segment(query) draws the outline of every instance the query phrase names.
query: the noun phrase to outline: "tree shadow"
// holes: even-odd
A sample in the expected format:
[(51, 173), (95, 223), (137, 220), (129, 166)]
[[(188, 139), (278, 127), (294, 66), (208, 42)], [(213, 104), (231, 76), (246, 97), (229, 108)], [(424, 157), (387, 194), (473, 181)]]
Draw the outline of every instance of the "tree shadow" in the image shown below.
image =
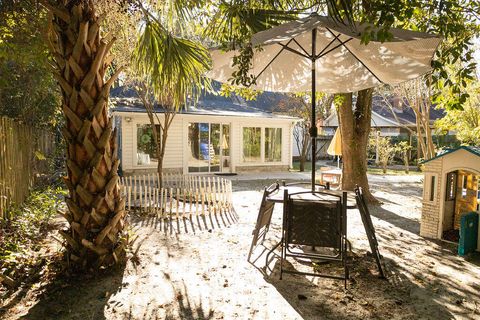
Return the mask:
[(182, 319), (189, 320), (208, 320), (213, 319), (214, 315), (214, 311), (211, 309), (205, 311), (203, 306), (201, 296), (197, 304), (190, 296), (184, 281), (182, 279), (182, 288), (175, 287), (173, 283), (171, 283), (174, 290), (176, 299), (176, 303), (172, 306), (167, 309), (166, 317), (163, 319), (168, 320)]
[(121, 290), (124, 286), (122, 281), (126, 264), (99, 272), (96, 276), (84, 275), (73, 277), (62, 276), (52, 281), (42, 289), (40, 294), (36, 297), (37, 303), (29, 309), (27, 314), (22, 317), (22, 319), (105, 319), (104, 313), (104, 309), (111, 295)]
[[(306, 320), (320, 319), (379, 319), (394, 318), (400, 315), (402, 319), (452, 319), (453, 315), (433, 298), (428, 290), (411, 282), (404, 274), (406, 270), (391, 260), (384, 261), (387, 266), (388, 280), (379, 278), (372, 258), (363, 255), (353, 257), (349, 263), (351, 276), (347, 290), (343, 290), (343, 281), (334, 280), (300, 275), (284, 274), (283, 280), (279, 280), (280, 269), (279, 260), (276, 261), (271, 274), (264, 274), (266, 281), (275, 287), (288, 303)], [(292, 263), (288, 261), (284, 263), (284, 267), (293, 270), (300, 270), (297, 262)], [(421, 305), (410, 296), (412, 292), (426, 300)], [(323, 269), (331, 269), (335, 267), (328, 264), (319, 266)]]
[(404, 217), (386, 209), (380, 206), (369, 205), (369, 210), (371, 215), (377, 218), (385, 221), (399, 228), (415, 234), (419, 234), (420, 230), (420, 224), (418, 221)]

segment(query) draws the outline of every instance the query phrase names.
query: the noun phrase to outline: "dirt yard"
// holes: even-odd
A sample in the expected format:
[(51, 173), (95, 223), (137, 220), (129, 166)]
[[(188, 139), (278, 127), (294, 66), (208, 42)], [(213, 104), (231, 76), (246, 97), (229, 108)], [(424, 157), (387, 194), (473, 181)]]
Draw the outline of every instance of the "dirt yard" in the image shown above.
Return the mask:
[[(252, 319), (480, 319), (480, 259), (477, 255), (466, 259), (455, 256), (455, 246), (425, 239), (419, 236), (421, 176), (396, 176), (384, 177), (371, 175), (370, 180), (374, 195), (384, 203), (380, 206), (371, 208), (372, 217), (387, 268), (388, 280), (379, 279), (373, 258), (367, 254), (368, 244), (358, 212), (354, 209), (348, 212), (348, 235), (354, 249), (350, 262), (351, 278), (346, 292), (343, 287), (343, 281), (286, 274), (279, 281), (279, 265), (277, 257), (269, 264), (270, 270), (264, 268), (266, 258), (262, 255), (253, 266), (246, 259), (263, 187), (272, 181), (234, 181), (234, 200), (236, 215), (214, 216), (196, 224), (195, 230), (187, 222), (171, 235), (162, 221), (152, 217), (131, 216), (141, 244), (138, 264), (131, 261), (123, 268), (110, 271), (98, 278), (59, 279), (52, 283), (38, 283), (6, 302), (0, 314), (6, 319)], [(277, 206), (265, 245), (270, 248), (279, 238), (281, 227), (281, 207)], [(292, 259), (286, 267), (298, 269), (307, 267)], [(335, 264), (319, 265), (331, 271), (336, 268)], [(262, 254), (261, 246), (253, 256)]]

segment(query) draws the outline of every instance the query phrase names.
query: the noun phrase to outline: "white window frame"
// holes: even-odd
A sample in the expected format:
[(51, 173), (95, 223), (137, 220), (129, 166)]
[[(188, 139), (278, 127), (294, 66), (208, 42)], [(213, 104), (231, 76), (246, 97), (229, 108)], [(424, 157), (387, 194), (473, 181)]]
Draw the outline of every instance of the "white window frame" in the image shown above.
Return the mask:
[(138, 149), (137, 148), (138, 137), (137, 136), (137, 126), (140, 125), (151, 125), (150, 121), (140, 120), (142, 119), (137, 119), (132, 121), (133, 125), (133, 151), (134, 151), (132, 155), (133, 159), (132, 158), (133, 166), (136, 169), (148, 169), (157, 168), (159, 164), (155, 163), (152, 163), (148, 165), (138, 165), (137, 156)]
[(285, 139), (284, 138), (284, 127), (280, 126), (266, 126), (262, 128), (263, 130), (262, 138), (263, 138), (262, 150), (263, 150), (265, 157), (265, 133), (267, 128), (272, 129), (281, 129), (281, 154), (280, 161), (266, 161), (264, 156), (263, 161), (263, 162), (267, 164), (279, 164), (283, 163), (284, 155), (283, 144)]
[[(431, 203), (435, 203), (438, 199), (439, 196), (438, 191), (439, 176), (438, 173), (428, 172), (425, 173), (425, 178), (423, 194), (423, 201)], [(435, 183), (433, 186), (433, 197), (431, 201), (432, 180), (433, 176), (435, 179)]]
[[(252, 165), (250, 166), (259, 165), (278, 165), (282, 164), (285, 156), (284, 154), (283, 145), (285, 138), (285, 131), (285, 127), (280, 125), (267, 125), (269, 126), (252, 124), (253, 125), (244, 125), (240, 126), (240, 134), (241, 138), (240, 140), (241, 144), (240, 149), (240, 164), (247, 166)], [(243, 149), (244, 135), (244, 128), (260, 128), (261, 130), (260, 135), (261, 133), (260, 145), (261, 143), (260, 150), (260, 161), (251, 162), (247, 161), (244, 161)], [(265, 161), (265, 134), (266, 128), (281, 129), (282, 134), (281, 135), (282, 142), (281, 149), (281, 157), (280, 161)]]

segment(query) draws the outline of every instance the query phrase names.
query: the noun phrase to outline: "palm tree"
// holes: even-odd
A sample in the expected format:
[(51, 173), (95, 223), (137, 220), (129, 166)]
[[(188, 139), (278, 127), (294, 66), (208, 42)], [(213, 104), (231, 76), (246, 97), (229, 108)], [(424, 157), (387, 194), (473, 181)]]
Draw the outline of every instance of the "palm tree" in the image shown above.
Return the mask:
[(42, 2), (53, 15), (50, 38), (51, 51), (56, 65), (55, 75), (60, 86), (62, 95), (62, 108), (65, 119), (63, 133), (66, 143), (67, 175), (64, 179), (70, 193), (66, 200), (68, 210), (63, 214), (69, 223), (69, 229), (60, 231), (67, 244), (66, 258), (70, 265), (76, 269), (100, 268), (120, 261), (124, 257), (127, 238), (123, 235), (126, 224), (125, 200), (120, 194), (117, 171), (119, 164), (117, 153), (116, 133), (112, 128), (112, 118), (108, 114), (108, 100), (110, 88), (121, 70), (117, 70), (109, 79), (105, 80), (110, 63), (109, 51), (115, 39), (104, 39), (100, 34), (100, 21), (95, 11), (94, 1), (90, 0), (51, 0)]
[[(147, 113), (152, 128), (159, 128), (159, 130), (153, 130), (153, 134), (158, 162), (157, 170), (159, 178), (159, 184), (162, 185), (163, 162), (169, 130), (178, 110), (188, 102), (195, 99), (209, 83), (203, 76), (211, 68), (211, 60), (208, 51), (202, 44), (187, 38), (189, 30), (184, 26), (188, 26), (191, 10), (197, 8), (188, 6), (178, 7), (167, 4), (155, 15), (150, 13), (143, 5), (142, 0), (137, 0), (137, 4), (143, 13), (144, 26), (133, 53), (132, 68), (135, 74), (134, 81), (138, 83), (137, 90)], [(161, 117), (154, 107), (157, 103), (161, 105), (163, 109)], [(179, 25), (183, 25), (182, 32), (177, 31)]]

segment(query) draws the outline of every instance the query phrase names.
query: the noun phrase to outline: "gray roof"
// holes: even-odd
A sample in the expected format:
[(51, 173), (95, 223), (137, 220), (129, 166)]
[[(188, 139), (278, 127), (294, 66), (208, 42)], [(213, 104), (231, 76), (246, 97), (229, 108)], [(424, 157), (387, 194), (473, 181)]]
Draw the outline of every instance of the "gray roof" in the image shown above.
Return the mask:
[[(390, 97), (389, 100), (391, 105), (395, 106), (393, 109), (394, 115), (382, 96), (374, 96), (372, 99), (372, 111), (385, 118), (396, 123), (397, 121), (396, 116), (401, 125), (414, 125), (416, 121), (415, 113), (414, 113), (413, 109), (409, 107), (407, 102), (402, 100), (398, 97)], [(442, 109), (437, 109), (434, 105), (430, 105), (430, 123), (445, 116), (445, 111)]]
[[(196, 103), (189, 103), (187, 108), (182, 108), (178, 113), (187, 114), (225, 116), (260, 117), (298, 120), (298, 118), (279, 113), (273, 112), (279, 109), (279, 105), (298, 103), (297, 100), (285, 94), (269, 92), (264, 92), (258, 95), (256, 100), (248, 101), (234, 94), (227, 97), (219, 95), (220, 83), (213, 82), (214, 92), (212, 93), (203, 92), (199, 99)], [(113, 105), (113, 112), (122, 112), (145, 113), (145, 109), (135, 90), (130, 87), (118, 87), (111, 90), (110, 99)], [(155, 105), (156, 112), (162, 112), (165, 110), (159, 105)]]
[(461, 149), (465, 150), (472, 153), (477, 156), (480, 157), (480, 147), (476, 146), (460, 146), (456, 148), (446, 149), (442, 150), (441, 152), (434, 157), (430, 159), (424, 161), (421, 163), (426, 163), (444, 156), (454, 152)]

